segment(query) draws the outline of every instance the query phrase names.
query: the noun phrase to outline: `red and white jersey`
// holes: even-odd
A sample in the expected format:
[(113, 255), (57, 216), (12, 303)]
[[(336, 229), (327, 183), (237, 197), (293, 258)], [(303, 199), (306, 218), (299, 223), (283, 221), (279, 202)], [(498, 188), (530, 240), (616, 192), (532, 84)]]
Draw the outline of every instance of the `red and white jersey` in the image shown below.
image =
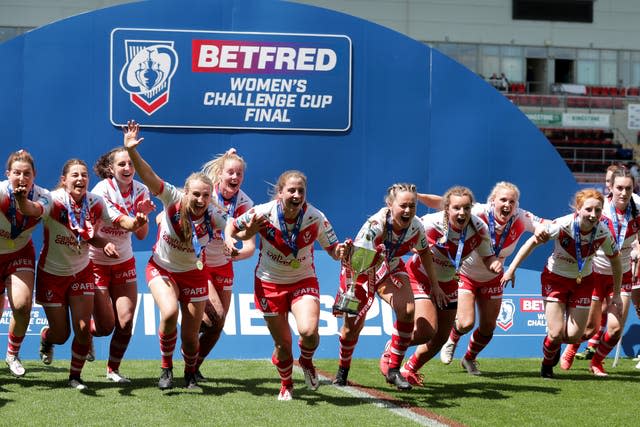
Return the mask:
[[(575, 214), (568, 214), (568, 215), (555, 219), (549, 226), (550, 239), (556, 240), (553, 252), (549, 257), (547, 263), (547, 269), (551, 272), (567, 278), (576, 278), (578, 275), (578, 266), (576, 258), (576, 242), (574, 238), (574, 221), (579, 220)], [(592, 233), (591, 231), (587, 234), (580, 233), (580, 249), (581, 257), (584, 263), (581, 273), (583, 277), (589, 275), (592, 271), (592, 262), (597, 250), (601, 249), (606, 256), (613, 257), (619, 253), (612, 236), (607, 227), (603, 222), (599, 222), (596, 226), (593, 241), (589, 249)]]
[[(227, 264), (232, 259), (224, 254), (224, 249), (223, 230), (217, 230), (214, 234), (214, 240), (210, 242), (206, 249), (206, 265), (212, 267), (216, 267)], [(223, 199), (219, 196), (218, 201), (219, 203), (222, 199), (224, 205), (223, 207), (228, 216), (228, 220), (232, 218), (236, 218), (247, 212), (253, 206), (253, 202), (242, 190), (238, 190), (235, 206), (232, 201)]]
[[(617, 220), (617, 229), (612, 217), (612, 205), (609, 198), (605, 198), (605, 202), (601, 218), (601, 222), (608, 228), (615, 241), (620, 252), (620, 257), (623, 273), (631, 270), (631, 258), (632, 244), (638, 237), (638, 233), (640, 230), (640, 215), (636, 211), (636, 218), (632, 217), (633, 213), (631, 211), (628, 220), (626, 217), (626, 212), (620, 212), (613, 207)], [(593, 271), (606, 275), (612, 275), (611, 264), (609, 259), (601, 248), (596, 252), (596, 256), (593, 261)], [(627, 224), (624, 236), (620, 235), (625, 223)], [(619, 239), (622, 239), (622, 245), (619, 244)], [(640, 205), (635, 205), (640, 208)]]
[[(59, 276), (70, 276), (81, 272), (89, 263), (89, 245), (86, 241), (95, 236), (95, 230), (100, 227), (102, 223), (111, 223), (115, 218), (110, 217), (104, 201), (99, 195), (87, 192), (85, 196), (88, 210), (85, 217), (85, 224), (80, 223), (84, 201), (77, 205), (64, 188), (58, 188), (50, 193), (53, 202), (46, 207), (43, 217), (44, 233), (44, 242), (38, 263), (38, 267), (51, 274)], [(82, 229), (79, 232), (70, 219), (70, 214), (74, 215)], [(82, 236), (78, 247), (78, 235)]]
[[(505, 259), (515, 251), (518, 242), (520, 238), (525, 232), (534, 233), (537, 225), (543, 223), (544, 220), (523, 209), (517, 208), (512, 216), (511, 225), (508, 231), (508, 235), (503, 239), (503, 233), (508, 223), (501, 224), (495, 220), (495, 239), (498, 244), (502, 243), (498, 258), (504, 263)], [(488, 282), (499, 275), (487, 269), (483, 261), (483, 257), (474, 252), (465, 260), (461, 269), (460, 273), (478, 282)], [(489, 213), (491, 209), (491, 204), (475, 204), (472, 209), (472, 213), (482, 220), (485, 224), (489, 225)], [(489, 231), (489, 237), (491, 242), (491, 236), (490, 229), (487, 227)]]
[[(161, 267), (171, 272), (183, 272), (194, 270), (198, 261), (192, 241), (183, 241), (181, 225), (184, 218), (180, 218), (180, 205), (183, 195), (183, 191), (166, 182), (163, 182), (162, 191), (156, 196), (162, 201), (164, 208), (162, 213), (158, 231), (157, 240), (153, 248), (153, 260)], [(220, 208), (213, 204), (209, 204), (207, 211), (210, 223), (211, 230), (213, 234), (224, 228), (226, 221), (226, 215)], [(205, 246), (210, 243), (210, 236), (206, 221), (206, 214), (193, 221), (198, 241), (204, 251)], [(202, 259), (203, 264), (206, 259)]]
[[(14, 207), (16, 211), (15, 218), (15, 224), (23, 230), (13, 239), (11, 239), (12, 220), (10, 216), (11, 204), (12, 204), (9, 189), (10, 184), (8, 180), (5, 180), (0, 183), (0, 255), (16, 252), (24, 248), (31, 239), (32, 234), (41, 217), (24, 217), (18, 210), (17, 202), (14, 200)], [(34, 184), (33, 189), (32, 201), (42, 205), (44, 214), (44, 209), (51, 204), (51, 199), (49, 191)]]
[(314, 262), (314, 241), (318, 241), (322, 248), (329, 251), (337, 244), (338, 240), (330, 223), (322, 212), (307, 202), (303, 207), (303, 216), (295, 243), (298, 251), (295, 257), (291, 248), (287, 242), (288, 238), (297, 224), (286, 222), (287, 234), (283, 235), (278, 214), (278, 200), (254, 206), (247, 212), (234, 220), (234, 227), (239, 223), (247, 224), (255, 215), (262, 214), (268, 219), (269, 225), (260, 231), (260, 252), (258, 264), (256, 268), (256, 278), (270, 283), (283, 284), (294, 283), (309, 277), (316, 277)]
[(117, 223), (122, 216), (135, 216), (137, 203), (146, 200), (150, 198), (148, 188), (143, 184), (134, 180), (128, 194), (121, 194), (121, 193), (114, 179), (102, 179), (90, 192), (101, 196), (104, 200), (110, 217), (115, 218), (113, 222), (109, 223), (102, 223), (97, 231), (97, 235), (105, 238), (115, 244), (117, 250), (120, 256), (119, 258), (113, 258), (107, 257), (101, 249), (90, 246), (90, 258), (94, 263), (104, 265), (115, 265), (133, 257), (133, 253), (131, 239), (131, 232), (123, 229)]
[[(428, 244), (424, 228), (419, 218), (414, 217), (405, 232), (397, 233), (392, 230), (391, 237), (391, 242), (387, 242), (386, 248), (388, 252), (393, 249), (392, 257), (388, 260), (389, 264), (389, 270), (392, 271), (398, 266), (401, 257), (409, 253), (414, 249), (420, 252), (428, 248)], [(379, 244), (384, 244), (388, 237), (388, 224), (387, 226), (389, 208), (384, 207), (375, 214), (371, 216), (361, 228), (353, 243), (353, 245), (375, 250)]]
[[(456, 270), (454, 265), (462, 232), (449, 227), (447, 241), (442, 244), (441, 240), (445, 233), (443, 211), (425, 215), (421, 218), (432, 254), (433, 262), (438, 282), (447, 282), (455, 279)], [(461, 263), (475, 251), (477, 255), (482, 258), (494, 255), (489, 236), (488, 227), (478, 216), (472, 215), (466, 227), (466, 233), (461, 255)], [(420, 264), (420, 271), (426, 276), (424, 266)], [(412, 261), (420, 262), (417, 253)]]

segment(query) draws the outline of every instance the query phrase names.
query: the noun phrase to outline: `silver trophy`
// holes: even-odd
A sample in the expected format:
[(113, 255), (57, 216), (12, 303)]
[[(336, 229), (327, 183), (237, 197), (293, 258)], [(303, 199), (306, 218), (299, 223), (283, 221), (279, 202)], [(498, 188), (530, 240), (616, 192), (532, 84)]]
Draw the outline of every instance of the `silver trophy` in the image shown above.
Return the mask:
[(343, 265), (345, 269), (345, 276), (347, 287), (346, 291), (339, 294), (333, 309), (337, 311), (353, 315), (358, 315), (361, 301), (356, 297), (355, 292), (356, 279), (362, 273), (375, 267), (377, 257), (378, 253), (374, 250), (362, 247), (353, 246), (350, 255), (347, 260)]

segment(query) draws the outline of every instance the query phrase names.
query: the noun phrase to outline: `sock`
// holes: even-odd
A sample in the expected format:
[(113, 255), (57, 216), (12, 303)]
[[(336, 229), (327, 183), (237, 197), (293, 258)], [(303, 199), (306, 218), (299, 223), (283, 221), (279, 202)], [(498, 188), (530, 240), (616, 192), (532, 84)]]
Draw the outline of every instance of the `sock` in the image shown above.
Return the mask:
[(172, 359), (176, 344), (177, 338), (177, 331), (174, 331), (166, 335), (159, 331), (160, 348), (161, 356), (161, 364), (162, 368), (173, 368), (173, 361)]
[(196, 369), (196, 365), (198, 360), (198, 348), (193, 353), (189, 353), (185, 352), (184, 348), (181, 348), (181, 351), (185, 365), (184, 370), (185, 374), (188, 373), (195, 373)]
[(491, 340), (493, 336), (493, 333), (488, 336), (482, 335), (477, 328), (473, 334), (471, 338), (464, 358), (468, 360), (476, 360), (477, 354), (485, 348)]
[(121, 329), (116, 327), (110, 343), (109, 353), (109, 357), (107, 365), (109, 372), (118, 370), (122, 359), (127, 349), (132, 336), (130, 332), (126, 332)]
[(315, 352), (319, 344), (319, 342), (312, 348), (305, 348), (301, 339), (298, 342), (298, 343), (301, 354), (299, 358), (299, 364), (309, 367), (313, 366), (312, 359)]
[(607, 331), (597, 347), (596, 348), (597, 350), (592, 359), (592, 363), (601, 364), (606, 357), (617, 344), (620, 338), (615, 338), (611, 337)]
[(457, 344), (463, 334), (459, 332), (457, 328), (455, 322), (453, 326), (451, 329), (449, 337), (450, 340)]
[(598, 345), (600, 341), (602, 336), (606, 330), (607, 324), (607, 320), (608, 314), (605, 312), (603, 312), (601, 318), (600, 327), (594, 335), (589, 339), (588, 344), (589, 347), (596, 348)]
[(203, 361), (209, 354), (217, 342), (220, 334), (213, 334), (211, 329), (206, 327), (199, 337), (199, 347), (200, 349), (197, 362), (197, 368), (199, 368)]
[(339, 366), (345, 368), (350, 368), (353, 353), (358, 340), (356, 339), (352, 341), (346, 340), (341, 337), (339, 339)]
[(415, 353), (414, 353), (405, 364), (404, 367), (406, 369), (413, 372), (416, 372), (422, 368), (427, 361), (423, 361), (419, 360)]
[(561, 343), (553, 343), (546, 335), (543, 344), (543, 359), (542, 364), (548, 366), (553, 366), (555, 362), (555, 358), (561, 347)]
[(286, 387), (293, 387), (292, 375), (293, 367), (293, 359), (291, 358), (287, 360), (281, 361), (273, 354), (272, 357), (272, 362), (276, 367), (278, 372), (281, 379), (281, 384)]
[(21, 337), (15, 336), (13, 333), (9, 332), (8, 336), (7, 355), (12, 355), (17, 357), (19, 353), (20, 349), (21, 346), (24, 339), (24, 335)]
[(391, 343), (389, 350), (390, 357), (389, 358), (389, 369), (399, 369), (407, 349), (410, 343), (413, 330), (413, 322), (407, 322), (395, 321), (394, 326), (396, 333), (392, 334)]
[(90, 346), (89, 343), (85, 344), (81, 344), (78, 342), (76, 337), (74, 337), (71, 347), (71, 359), (70, 370), (69, 374), (70, 378), (80, 378), (81, 372), (85, 363), (87, 354), (88, 354)]

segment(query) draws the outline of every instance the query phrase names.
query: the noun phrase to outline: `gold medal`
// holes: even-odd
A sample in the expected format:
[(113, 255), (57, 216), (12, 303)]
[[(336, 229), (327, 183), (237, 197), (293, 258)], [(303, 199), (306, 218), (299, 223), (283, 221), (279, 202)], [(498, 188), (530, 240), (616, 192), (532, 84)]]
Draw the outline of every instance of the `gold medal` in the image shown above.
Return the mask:
[(299, 268), (301, 264), (299, 260), (295, 259), (294, 259), (290, 262), (290, 266), (294, 269), (298, 269)]
[(582, 276), (581, 273), (579, 273), (576, 278), (576, 282), (579, 286), (580, 285), (582, 280)]
[(199, 258), (196, 263), (196, 266), (198, 270), (203, 270), (204, 265), (203, 264), (203, 263)]
[(10, 250), (11, 249), (15, 248), (15, 241), (11, 239), (7, 240), (7, 246)]

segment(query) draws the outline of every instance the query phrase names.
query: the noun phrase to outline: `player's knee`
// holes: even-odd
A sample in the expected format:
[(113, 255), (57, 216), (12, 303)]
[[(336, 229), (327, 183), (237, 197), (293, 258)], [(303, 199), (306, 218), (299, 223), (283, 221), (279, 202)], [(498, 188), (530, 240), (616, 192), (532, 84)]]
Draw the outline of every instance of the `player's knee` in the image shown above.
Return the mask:
[(223, 323), (221, 324), (220, 322), (216, 321), (211, 323), (203, 321), (200, 326), (200, 333), (205, 336), (214, 336), (218, 335), (221, 331), (223, 327)]
[(475, 324), (474, 319), (463, 317), (460, 318), (456, 320), (456, 328), (461, 334), (465, 334), (472, 330)]
[(101, 325), (96, 324), (95, 329), (96, 330), (91, 331), (92, 336), (101, 337), (110, 335), (114, 331), (115, 325), (114, 323), (109, 323), (107, 324), (99, 324)]
[(64, 331), (55, 331), (51, 328), (48, 333), (46, 338), (48, 343), (57, 344), (55, 345), (63, 344), (67, 341), (71, 334), (70, 330)]

